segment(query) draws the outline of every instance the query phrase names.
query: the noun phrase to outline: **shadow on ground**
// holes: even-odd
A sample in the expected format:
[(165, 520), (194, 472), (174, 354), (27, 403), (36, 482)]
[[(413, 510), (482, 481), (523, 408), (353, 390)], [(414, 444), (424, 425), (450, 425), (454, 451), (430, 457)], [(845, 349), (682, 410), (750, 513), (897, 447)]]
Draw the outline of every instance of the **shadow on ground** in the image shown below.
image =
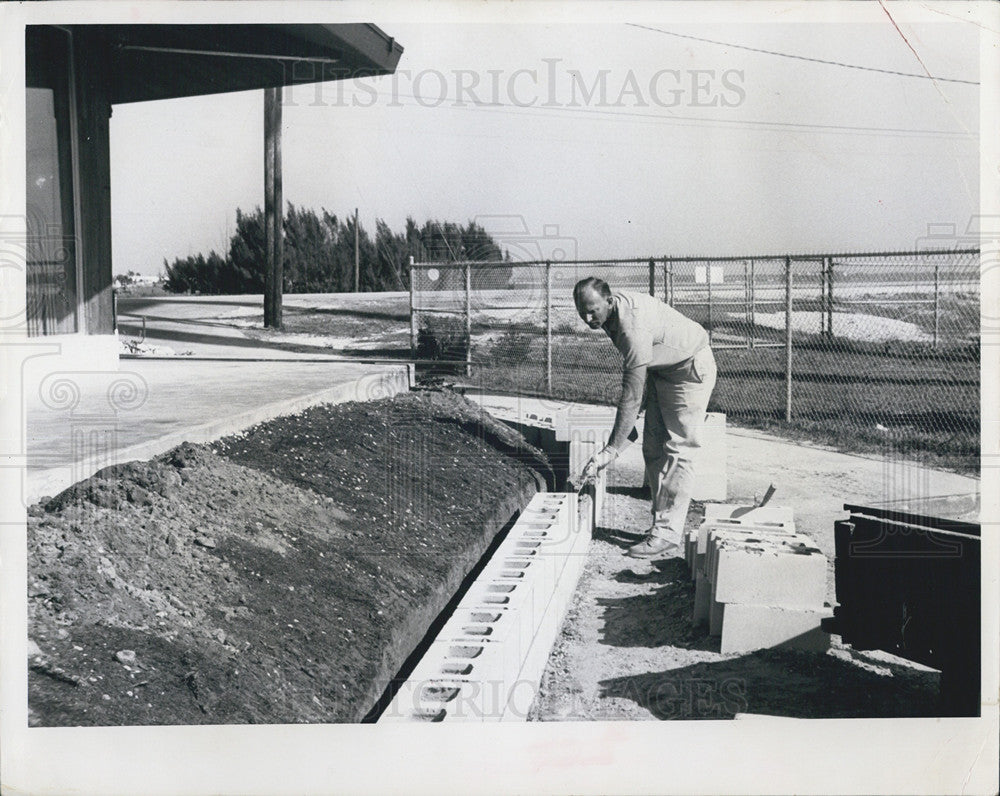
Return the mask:
[(592, 538), (595, 540), (599, 540), (624, 550), (634, 545), (646, 537), (645, 529), (634, 531), (627, 531), (623, 529), (599, 526), (593, 529)]
[[(730, 719), (738, 712), (802, 718), (829, 718), (922, 717), (938, 715), (937, 696), (939, 673), (870, 657), (849, 648), (838, 647), (826, 653), (770, 649), (725, 659), (705, 661), (683, 667), (600, 681), (600, 698), (630, 699), (659, 719)], [(718, 653), (719, 638), (708, 635), (706, 626), (694, 627), (692, 620), (694, 588), (684, 561), (675, 558), (646, 564), (627, 565), (614, 577), (617, 582), (654, 586), (650, 593), (622, 598), (600, 598), (598, 604), (604, 608), (601, 643), (613, 646), (647, 648), (671, 647)]]
[(604, 610), (604, 623), (600, 642), (609, 646), (652, 648), (668, 646), (711, 651), (718, 651), (718, 640), (709, 636), (705, 628), (695, 628), (692, 621), (694, 588), (684, 560), (677, 558), (648, 562), (625, 558), (623, 568), (614, 578), (617, 582), (638, 585), (656, 586), (654, 590), (648, 593), (623, 598), (599, 598), (598, 603)]
[(620, 495), (631, 498), (641, 500), (650, 500), (650, 494), (649, 489), (647, 485), (635, 486), (618, 485), (614, 486), (609, 486), (605, 489), (609, 495)]
[[(121, 323), (118, 330), (122, 333), (137, 337), (143, 336), (146, 342), (166, 344), (191, 343), (216, 345), (238, 349), (254, 349), (288, 353), (326, 355), (332, 352), (339, 357), (352, 357), (362, 360), (382, 357), (390, 358), (409, 359), (411, 353), (408, 348), (391, 347), (341, 350), (307, 345), (284, 341), (274, 341), (228, 335), (215, 335), (202, 332), (189, 332), (174, 329), (148, 328), (144, 333), (140, 326), (130, 323)], [(204, 327), (209, 324), (199, 323), (193, 325)], [(225, 327), (224, 323), (215, 326)]]
[(937, 715), (937, 673), (884, 662), (874, 665), (857, 651), (841, 649), (838, 655), (788, 651), (766, 650), (720, 661), (698, 663), (677, 669), (609, 679), (601, 682), (601, 698), (628, 698), (659, 719), (732, 719), (737, 712), (800, 718), (850, 718), (925, 717)]

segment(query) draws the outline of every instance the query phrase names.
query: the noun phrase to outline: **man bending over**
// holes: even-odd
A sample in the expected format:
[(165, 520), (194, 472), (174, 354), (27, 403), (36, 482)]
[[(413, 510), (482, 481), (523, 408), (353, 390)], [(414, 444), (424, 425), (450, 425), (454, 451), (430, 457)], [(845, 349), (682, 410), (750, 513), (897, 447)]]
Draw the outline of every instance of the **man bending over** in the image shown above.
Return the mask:
[(593, 329), (603, 328), (624, 358), (622, 389), (614, 425), (608, 444), (588, 461), (583, 475), (590, 478), (609, 465), (629, 443), (627, 438), (636, 421), (646, 385), (645, 420), (642, 449), (652, 499), (652, 524), (642, 541), (628, 549), (629, 556), (640, 558), (663, 558), (679, 554), (678, 539), (683, 531), (690, 501), (701, 431), (716, 378), (716, 365), (705, 329), (659, 299), (645, 294), (611, 290), (606, 281), (590, 276), (574, 285), (574, 299), (579, 316)]

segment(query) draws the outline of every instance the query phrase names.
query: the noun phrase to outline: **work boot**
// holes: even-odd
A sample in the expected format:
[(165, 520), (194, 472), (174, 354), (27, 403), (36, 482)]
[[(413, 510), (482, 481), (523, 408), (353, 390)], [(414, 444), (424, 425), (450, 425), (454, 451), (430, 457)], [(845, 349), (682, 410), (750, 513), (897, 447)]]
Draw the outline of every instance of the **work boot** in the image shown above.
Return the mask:
[(669, 558), (681, 555), (680, 546), (676, 543), (666, 538), (650, 535), (641, 542), (631, 547), (627, 551), (628, 556), (636, 558)]

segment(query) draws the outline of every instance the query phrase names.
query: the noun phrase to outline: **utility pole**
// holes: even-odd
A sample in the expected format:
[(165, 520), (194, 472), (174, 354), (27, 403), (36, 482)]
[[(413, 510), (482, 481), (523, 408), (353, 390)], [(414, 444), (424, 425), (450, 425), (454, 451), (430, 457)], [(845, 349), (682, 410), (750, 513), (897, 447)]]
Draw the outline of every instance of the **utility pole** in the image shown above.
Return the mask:
[(359, 243), (358, 212), (358, 207), (355, 210), (354, 248), (355, 260), (355, 292), (360, 292), (359, 273)]
[(283, 256), (283, 213), (281, 152), (282, 88), (265, 88), (264, 117), (265, 229), (265, 248), (264, 325), (268, 328), (282, 328)]

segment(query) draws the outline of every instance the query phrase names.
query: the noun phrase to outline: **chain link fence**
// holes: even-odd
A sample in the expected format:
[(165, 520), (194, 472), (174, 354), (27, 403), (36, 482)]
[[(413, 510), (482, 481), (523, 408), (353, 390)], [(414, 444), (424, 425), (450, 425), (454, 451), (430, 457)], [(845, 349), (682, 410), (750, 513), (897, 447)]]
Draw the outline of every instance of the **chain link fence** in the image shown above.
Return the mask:
[(587, 276), (599, 276), (614, 288), (656, 295), (708, 329), (720, 371), (710, 408), (737, 422), (764, 428), (794, 428), (831, 444), (869, 443), (909, 456), (933, 453), (945, 457), (944, 464), (969, 472), (978, 469), (980, 408), (979, 395), (980, 262), (977, 248), (897, 253), (796, 255), (784, 257), (670, 258), (500, 263), (422, 263), (411, 266), (411, 342), (417, 358), (437, 360), (466, 382), (486, 389), (613, 405), (620, 393), (621, 358), (603, 331), (588, 329), (577, 315), (572, 298), (573, 284)]

